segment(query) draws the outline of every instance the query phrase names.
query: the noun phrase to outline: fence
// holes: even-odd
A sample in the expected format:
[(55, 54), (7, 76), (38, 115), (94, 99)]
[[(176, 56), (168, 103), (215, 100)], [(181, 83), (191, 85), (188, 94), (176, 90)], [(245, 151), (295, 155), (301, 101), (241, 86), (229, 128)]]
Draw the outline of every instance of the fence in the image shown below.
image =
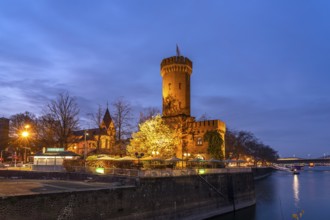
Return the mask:
[(181, 169), (177, 170), (173, 169), (157, 170), (143, 170), (139, 171), (139, 176), (142, 177), (158, 177), (177, 176), (198, 175), (203, 174), (208, 174), (227, 173), (235, 173), (248, 172), (252, 172), (250, 168), (222, 168), (210, 169), (206, 169), (200, 168), (202, 169)]
[(229, 173), (233, 173), (252, 172), (250, 168), (217, 168), (211, 169), (207, 168), (191, 169), (169, 169), (171, 168), (163, 169), (148, 169), (144, 170), (134, 169), (107, 168), (102, 168), (102, 167), (91, 169), (93, 168), (87, 167), (85, 171), (85, 167), (74, 167), (74, 172), (84, 172), (103, 175), (127, 176), (130, 177), (161, 177), (178, 176), (197, 175), (206, 174)]

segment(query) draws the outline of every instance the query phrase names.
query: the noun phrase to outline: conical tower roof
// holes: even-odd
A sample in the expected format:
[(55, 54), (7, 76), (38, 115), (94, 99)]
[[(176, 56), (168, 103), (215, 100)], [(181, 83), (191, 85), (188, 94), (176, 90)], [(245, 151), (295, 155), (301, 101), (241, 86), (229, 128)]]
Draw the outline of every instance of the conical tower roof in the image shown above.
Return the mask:
[(112, 121), (112, 119), (110, 115), (110, 113), (108, 107), (107, 108), (105, 114), (103, 118), (103, 122), (107, 129), (108, 128), (109, 128), (110, 125)]

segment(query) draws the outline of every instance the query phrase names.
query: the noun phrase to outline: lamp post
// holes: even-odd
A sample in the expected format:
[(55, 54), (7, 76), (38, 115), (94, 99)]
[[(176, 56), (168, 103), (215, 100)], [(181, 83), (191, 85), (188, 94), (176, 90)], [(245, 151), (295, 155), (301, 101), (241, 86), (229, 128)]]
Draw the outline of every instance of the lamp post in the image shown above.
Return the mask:
[(14, 159), (14, 167), (16, 167), (17, 161), (17, 154), (15, 150)]
[[(187, 152), (184, 152), (183, 154), (186, 160), (186, 167), (187, 169), (187, 164), (188, 158), (189, 156), (190, 158), (191, 154)], [(183, 165), (183, 160), (182, 163)]]
[(140, 158), (144, 156), (144, 153), (140, 153), (136, 152), (135, 155), (138, 160), (138, 167), (139, 169), (140, 162)]
[[(25, 139), (27, 144), (27, 139), (29, 135), (29, 132), (26, 130), (30, 127), (29, 125), (25, 125), (24, 127), (25, 129), (22, 133), (22, 135)], [(24, 163), (28, 162), (27, 161), (27, 146), (23, 147), (25, 148), (24, 153)]]
[(88, 133), (86, 129), (84, 132), (84, 160), (85, 169), (86, 171), (87, 162), (86, 164), (87, 154), (87, 137)]

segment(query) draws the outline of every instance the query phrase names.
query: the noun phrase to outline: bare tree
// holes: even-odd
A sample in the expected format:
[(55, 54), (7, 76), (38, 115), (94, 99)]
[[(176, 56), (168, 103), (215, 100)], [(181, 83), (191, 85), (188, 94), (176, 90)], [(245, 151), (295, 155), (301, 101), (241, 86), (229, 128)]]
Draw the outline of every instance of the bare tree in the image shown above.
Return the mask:
[(40, 146), (40, 148), (45, 147), (54, 147), (58, 145), (57, 131), (56, 133), (58, 123), (57, 122), (49, 113), (38, 118), (37, 123), (37, 131), (36, 135), (39, 141), (38, 143)]
[(203, 121), (210, 120), (210, 117), (206, 114), (208, 113), (204, 113), (196, 120), (199, 121)]
[(56, 123), (56, 127), (55, 131), (57, 138), (58, 143), (60, 148), (67, 148), (69, 143), (71, 143), (70, 138), (74, 130), (78, 129), (78, 125), (79, 119), (78, 120), (79, 109), (75, 97), (70, 96), (68, 92), (64, 92), (59, 94), (56, 100), (51, 100), (46, 107), (46, 113), (52, 118), (53, 118)]
[(23, 129), (24, 131), (25, 126), (28, 125), (31, 127), (35, 127), (36, 117), (33, 113), (27, 112), (23, 112), (25, 113), (21, 113), (13, 115), (10, 118), (10, 136), (13, 137), (18, 137), (22, 131)]
[[(38, 140), (36, 134), (37, 129), (36, 123), (37, 125), (37, 120), (36, 116), (32, 113), (28, 112), (23, 112), (25, 113), (21, 113), (13, 115), (10, 118), (9, 134), (10, 138), (10, 145), (13, 149), (10, 149), (12, 152), (15, 148), (15, 151), (19, 151), (23, 152), (23, 148), (29, 147), (31, 149), (36, 150), (35, 148), (37, 145)], [(25, 137), (22, 136), (23, 131), (27, 131), (28, 135)]]
[(140, 112), (139, 123), (140, 124), (141, 124), (155, 116), (159, 114), (160, 114), (160, 110), (158, 108), (154, 107), (149, 107)]
[(116, 137), (117, 141), (122, 142), (122, 141), (130, 136), (132, 132), (132, 118), (131, 107), (129, 103), (121, 97), (120, 97), (113, 103), (112, 103), (114, 111), (113, 117), (116, 130)]
[(104, 110), (103, 110), (101, 105), (99, 105), (97, 111), (94, 113), (89, 113), (87, 114), (90, 118), (93, 123), (99, 130), (97, 137), (97, 150), (99, 153), (99, 151), (101, 147), (101, 137), (103, 128), (102, 127), (102, 123), (104, 114)]

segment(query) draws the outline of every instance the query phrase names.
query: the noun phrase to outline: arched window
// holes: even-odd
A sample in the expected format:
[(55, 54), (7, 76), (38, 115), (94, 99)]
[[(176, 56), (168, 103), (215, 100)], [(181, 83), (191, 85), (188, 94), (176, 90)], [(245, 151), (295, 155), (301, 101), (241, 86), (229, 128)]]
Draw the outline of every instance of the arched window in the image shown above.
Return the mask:
[(198, 137), (197, 140), (197, 145), (199, 146), (203, 144), (203, 140), (202, 137)]

